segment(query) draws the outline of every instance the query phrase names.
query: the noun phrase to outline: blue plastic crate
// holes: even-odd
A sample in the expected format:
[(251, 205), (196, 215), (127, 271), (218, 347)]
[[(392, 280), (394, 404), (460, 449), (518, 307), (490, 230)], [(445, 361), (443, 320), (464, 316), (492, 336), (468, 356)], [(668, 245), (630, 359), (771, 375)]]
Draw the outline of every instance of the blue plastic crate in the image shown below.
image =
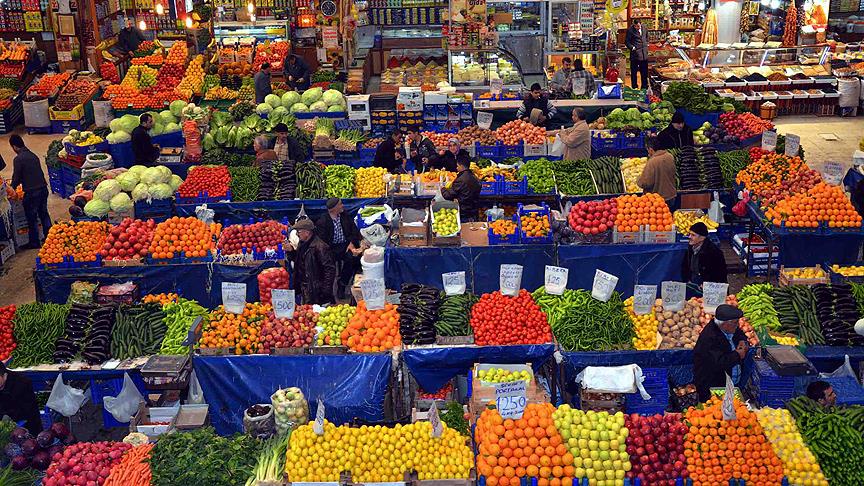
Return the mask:
[(480, 195), (495, 195), (499, 192), (498, 189), (499, 186), (498, 181), (481, 181), (481, 190)]
[(77, 130), (85, 130), (90, 125), (91, 121), (86, 119), (82, 119), (78, 120), (51, 120), (51, 127), (52, 133), (59, 134), (65, 134), (74, 129)]
[(521, 158), (524, 154), (524, 147), (522, 143), (512, 146), (508, 145), (501, 145), (499, 151), (501, 157), (519, 157)]
[(84, 156), (95, 153), (109, 153), (109, 144), (104, 141), (93, 145), (80, 146), (69, 143), (64, 143), (64, 148), (68, 154), (73, 155)]
[(187, 257), (182, 251), (176, 253), (172, 258), (164, 259), (163, 258), (157, 259), (149, 255), (147, 256), (146, 261), (147, 264), (156, 265), (182, 264), (197, 263), (212, 263), (214, 260), (213, 255), (210, 253), (203, 257)]
[(370, 160), (374, 159), (377, 149), (375, 148), (361, 148), (360, 147), (359, 152), (360, 159), (365, 160)]
[(355, 151), (341, 151), (337, 150), (334, 151), (335, 159), (344, 161), (347, 160), (353, 160), (358, 157), (358, 153)]
[[(115, 397), (121, 392), (124, 382), (124, 378), (114, 378), (106, 380), (91, 380), (90, 389), (93, 403), (103, 407), (102, 413), (104, 426), (105, 428), (122, 427), (128, 427), (129, 422), (120, 422), (115, 419), (111, 413), (104, 409), (104, 397)], [(142, 385), (136, 382), (136, 387), (142, 392)], [(132, 382), (136, 381), (134, 377)]]
[(701, 114), (696, 114), (692, 113), (687, 110), (682, 108), (682, 109), (677, 110), (683, 115), (685, 124), (695, 130), (700, 127), (706, 122), (709, 122), (711, 126), (718, 126), (721, 112), (712, 112)]
[(102, 267), (102, 260), (101, 255), (97, 254), (95, 261), (89, 262), (76, 262), (72, 256), (64, 257), (63, 261), (59, 263), (43, 264), (38, 256), (36, 259), (36, 270), (53, 269), (65, 269), (88, 268)]
[[(515, 230), (513, 234), (509, 236), (500, 236), (493, 233), (491, 226), (487, 228), (489, 245), (519, 244), (519, 229), (518, 216), (514, 214), (511, 218), (515, 225)], [(493, 219), (487, 215), (487, 223), (491, 225)]]
[(622, 149), (641, 149), (645, 147), (645, 137), (644, 133), (640, 133), (634, 137), (629, 137), (622, 133), (616, 138), (617, 144), (617, 148)]
[(502, 176), (497, 176), (499, 186), (498, 190), (500, 195), (523, 195), (527, 193), (527, 178), (523, 177), (522, 180), (516, 181), (505, 181)]
[(81, 169), (70, 166), (66, 164), (62, 164), (61, 167), (62, 181), (63, 179), (64, 184), (76, 184), (80, 181), (81, 175)]
[(69, 197), (69, 194), (66, 194), (63, 181), (62, 170), (60, 167), (54, 168), (49, 167), (48, 170), (49, 184), (52, 192), (58, 195), (63, 198)]
[(755, 360), (752, 372), (743, 389), (743, 391), (762, 406), (778, 407), (782, 407), (785, 402), (794, 397), (795, 393), (795, 377), (791, 376), (778, 376), (768, 363), (763, 360)]
[(823, 379), (832, 386), (837, 396), (837, 405), (847, 406), (852, 405), (864, 405), (864, 388), (858, 382), (856, 378), (847, 376), (846, 377), (830, 378)]
[(548, 233), (545, 237), (527, 237), (522, 230), (521, 221), (522, 215), (533, 213), (535, 214), (539, 214), (547, 218), (551, 218), (550, 211), (546, 203), (543, 203), (541, 209), (525, 209), (523, 205), (520, 202), (517, 209), (517, 214), (519, 218), (518, 225), (521, 244), (548, 244), (553, 242), (553, 233), (551, 230), (551, 219), (550, 222), (550, 229)]
[(476, 144), (476, 155), (479, 157), (488, 158), (495, 157), (499, 157), (500, 151), (500, 147), (497, 145), (489, 146)]
[(195, 197), (181, 197), (179, 193), (175, 193), (175, 200), (177, 204), (197, 204), (221, 202), (227, 202), (231, 201), (231, 191), (228, 190), (225, 197), (210, 197), (206, 192), (202, 193)]
[(109, 144), (109, 148), (108, 150), (112, 157), (115, 167), (121, 167), (128, 168), (134, 165), (135, 157), (132, 149), (131, 142), (124, 142), (126, 143), (113, 144)]
[(176, 148), (185, 146), (185, 139), (181, 130), (169, 133), (158, 135), (152, 137), (152, 142), (157, 145), (164, 148)]
[(597, 150), (610, 150), (618, 148), (618, 138), (609, 138), (597, 136), (592, 136), (591, 141), (592, 149)]

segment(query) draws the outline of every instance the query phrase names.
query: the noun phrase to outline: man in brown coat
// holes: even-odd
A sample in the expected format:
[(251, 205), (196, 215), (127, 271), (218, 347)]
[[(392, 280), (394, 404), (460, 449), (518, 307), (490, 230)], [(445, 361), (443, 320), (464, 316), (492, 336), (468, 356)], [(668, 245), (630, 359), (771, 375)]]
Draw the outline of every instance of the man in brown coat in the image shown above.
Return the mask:
[(674, 157), (670, 153), (665, 150), (656, 150), (657, 140), (654, 136), (646, 139), (646, 147), (648, 152), (649, 158), (637, 182), (638, 186), (646, 193), (656, 193), (662, 196), (670, 207), (677, 195), (676, 180), (676, 167)]
[(585, 119), (585, 115), (583, 109), (578, 107), (574, 107), (572, 113), (572, 119), (574, 123), (571, 127), (565, 129), (561, 129), (558, 134), (565, 147), (563, 155), (563, 160), (582, 160), (591, 158), (591, 132)]

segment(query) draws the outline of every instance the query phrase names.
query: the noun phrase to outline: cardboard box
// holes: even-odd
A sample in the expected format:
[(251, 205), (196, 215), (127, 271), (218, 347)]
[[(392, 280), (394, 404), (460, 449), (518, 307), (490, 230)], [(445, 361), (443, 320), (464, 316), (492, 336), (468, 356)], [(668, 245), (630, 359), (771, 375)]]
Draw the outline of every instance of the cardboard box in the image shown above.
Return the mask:
[(453, 235), (436, 235), (433, 229), (431, 232), (431, 242), (433, 246), (461, 246), (461, 222), (458, 203), (454, 201), (434, 201), (431, 205), (431, 223), (430, 227), (434, 227), (436, 212), (442, 209), (456, 209), (456, 223), (460, 230), (460, 231)]
[(462, 244), (466, 246), (489, 246), (488, 237), (488, 225), (484, 222), (470, 222), (461, 224), (461, 232)]
[(429, 212), (427, 208), (424, 212), (424, 216), (422, 221), (416, 221), (409, 223), (401, 222), (397, 232), (399, 239), (399, 245), (413, 247), (428, 246), (429, 242)]
[(437, 91), (429, 91), (424, 94), (424, 103), (427, 105), (443, 105), (447, 104), (448, 96), (447, 92)]
[(65, 111), (59, 110), (54, 107), (53, 106), (49, 108), (49, 116), (51, 120), (66, 121), (70, 121), (79, 120), (84, 118), (84, 109), (83, 105), (78, 105), (71, 110)]
[[(180, 409), (179, 405), (174, 407), (147, 407), (143, 401), (139, 406), (138, 412), (132, 418), (130, 422), (130, 432), (140, 432), (152, 439), (156, 438), (174, 428), (176, 419)], [(167, 424), (155, 425), (144, 425), (148, 422), (168, 422)]]
[(396, 101), (397, 111), (422, 111), (424, 102), (423, 95), (420, 87), (400, 87), (398, 92)]

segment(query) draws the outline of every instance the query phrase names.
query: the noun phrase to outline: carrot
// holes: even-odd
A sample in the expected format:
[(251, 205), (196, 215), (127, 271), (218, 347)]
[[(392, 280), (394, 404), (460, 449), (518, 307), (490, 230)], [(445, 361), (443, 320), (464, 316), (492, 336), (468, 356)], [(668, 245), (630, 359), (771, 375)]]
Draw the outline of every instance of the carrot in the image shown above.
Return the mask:
[(147, 444), (135, 447), (125, 454), (119, 463), (113, 467), (103, 486), (150, 486), (151, 474), (149, 463), (145, 462), (149, 457), (154, 444)]

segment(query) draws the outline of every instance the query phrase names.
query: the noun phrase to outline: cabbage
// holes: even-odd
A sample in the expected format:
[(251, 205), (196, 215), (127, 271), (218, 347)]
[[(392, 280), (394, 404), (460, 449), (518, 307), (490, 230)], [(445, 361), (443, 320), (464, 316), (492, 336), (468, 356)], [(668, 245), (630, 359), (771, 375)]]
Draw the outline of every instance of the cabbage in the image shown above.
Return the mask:
[(288, 108), (292, 105), (284, 105), (275, 108), (269, 113), (268, 118), (275, 118), (280, 119), (286, 114), (288, 114)]
[(149, 185), (142, 183), (138, 183), (135, 187), (131, 192), (133, 201), (139, 201), (148, 199), (150, 197), (149, 190)]
[(301, 102), (301, 95), (296, 91), (288, 91), (282, 95), (281, 101), (281, 105), (285, 107), (290, 107), (297, 103)]
[(154, 199), (166, 199), (171, 197), (174, 195), (174, 191), (171, 186), (165, 183), (160, 183), (154, 185), (149, 188), (149, 192), (150, 196)]
[(328, 106), (332, 106), (338, 104), (343, 104), (343, 97), (342, 93), (334, 89), (330, 89), (322, 94), (321, 100), (325, 102)]
[(290, 113), (307, 112), (309, 112), (309, 108), (304, 103), (300, 102), (292, 105), (290, 109)]
[(320, 100), (323, 94), (323, 90), (319, 87), (315, 87), (304, 91), (301, 97), (302, 102), (308, 106), (315, 102)]
[(110, 200), (110, 206), (111, 210), (118, 212), (126, 212), (132, 210), (132, 202), (129, 196), (125, 192), (121, 192), (116, 195)]
[(140, 181), (149, 185), (156, 184), (163, 182), (163, 175), (161, 171), (156, 167), (152, 167), (146, 169), (140, 176)]
[(164, 110), (159, 113), (159, 119), (163, 125), (167, 125), (169, 123), (177, 123), (177, 118), (168, 110)]
[(108, 202), (95, 198), (85, 204), (84, 208), (84, 212), (86, 216), (100, 218), (105, 216), (108, 212), (110, 210), (110, 206)]
[(167, 183), (170, 181), (173, 174), (169, 168), (163, 165), (160, 165), (155, 167), (161, 174), (161, 178), (156, 182)]
[[(259, 103), (256, 108), (256, 112), (260, 115), (265, 115), (269, 114), (272, 110), (273, 108), (270, 104), (266, 103)], [(270, 96), (272, 95), (267, 95)]]
[(123, 124), (122, 120), (119, 118), (115, 118), (110, 121), (109, 125), (111, 132), (117, 132), (124, 131)]
[(270, 105), (271, 107), (276, 108), (276, 107), (281, 106), (281, 100), (279, 96), (274, 94), (269, 94), (265, 96), (264, 102)]
[(309, 111), (314, 112), (326, 112), (327, 110), (327, 105), (325, 102), (321, 101), (317, 101), (309, 107)]
[(114, 132), (110, 133), (106, 136), (106, 140), (111, 144), (118, 144), (127, 142), (131, 141), (131, 136), (129, 132), (123, 131)]
[(146, 166), (140, 165), (133, 165), (133, 166), (129, 168), (127, 172), (133, 173), (140, 178), (141, 173), (143, 173), (147, 168)]
[(176, 100), (171, 102), (169, 106), (170, 111), (175, 117), (180, 118), (183, 110), (187, 105), (186, 101), (180, 100)]
[(94, 198), (102, 200), (107, 202), (122, 190), (121, 186), (115, 179), (107, 179), (99, 183), (93, 194)]
[(138, 174), (128, 171), (121, 174), (114, 179), (120, 184), (122, 190), (126, 192), (131, 192), (136, 186), (139, 182)]
[(163, 133), (164, 129), (163, 125), (159, 123), (157, 123), (151, 128), (150, 133), (150, 135), (153, 136), (160, 135)]
[(133, 115), (129, 114), (125, 114), (120, 118), (122, 123), (123, 131), (130, 133), (140, 124), (140, 120), (138, 116)]
[(183, 179), (179, 176), (175, 174), (172, 174), (172, 175), (169, 182), (168, 183), (172, 188), (175, 192), (179, 187), (179, 186), (183, 181)]
[(163, 133), (165, 133), (164, 134), (177, 132), (181, 130), (181, 127), (176, 123), (172, 122), (165, 125)]
[(329, 106), (326, 111), (329, 112), (344, 112), (345, 108), (341, 105), (332, 105), (334, 106)]

